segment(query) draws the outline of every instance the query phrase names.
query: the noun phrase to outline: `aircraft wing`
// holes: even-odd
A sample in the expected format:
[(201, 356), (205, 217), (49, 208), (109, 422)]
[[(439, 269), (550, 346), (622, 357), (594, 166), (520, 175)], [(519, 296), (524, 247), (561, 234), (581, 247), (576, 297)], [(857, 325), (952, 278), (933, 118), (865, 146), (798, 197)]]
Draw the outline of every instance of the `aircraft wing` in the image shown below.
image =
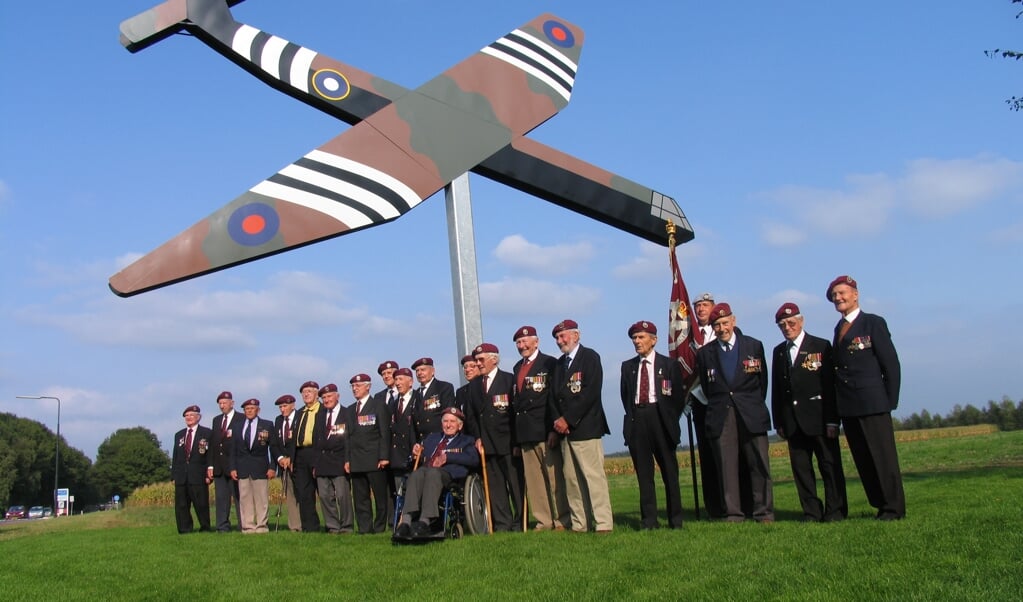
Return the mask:
[[(491, 45), (418, 88), (399, 97), (358, 124), (247, 191), (227, 205), (110, 278), (110, 287), (117, 295), (128, 296), (395, 219), (453, 180), (555, 114), (569, 99), (574, 73), (569, 66), (577, 59), (583, 37), (581, 30), (545, 14)], [(539, 77), (535, 59), (525, 60), (499, 47), (508, 36), (525, 37), (545, 51)], [(556, 48), (542, 42), (538, 36), (573, 42)]]

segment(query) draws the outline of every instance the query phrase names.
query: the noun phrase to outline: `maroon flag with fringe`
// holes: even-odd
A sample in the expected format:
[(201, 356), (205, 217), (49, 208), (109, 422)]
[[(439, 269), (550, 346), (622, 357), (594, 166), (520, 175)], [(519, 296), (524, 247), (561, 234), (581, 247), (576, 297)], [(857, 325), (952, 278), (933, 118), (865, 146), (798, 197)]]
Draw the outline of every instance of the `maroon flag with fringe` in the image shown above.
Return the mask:
[(702, 343), (703, 333), (697, 328), (692, 328), (692, 316), (690, 310), (690, 298), (680, 271), (673, 245), (669, 245), (672, 275), (672, 284), (669, 313), (669, 356), (680, 364), (685, 380), (687, 389), (691, 388), (696, 379), (695, 368), (696, 348)]

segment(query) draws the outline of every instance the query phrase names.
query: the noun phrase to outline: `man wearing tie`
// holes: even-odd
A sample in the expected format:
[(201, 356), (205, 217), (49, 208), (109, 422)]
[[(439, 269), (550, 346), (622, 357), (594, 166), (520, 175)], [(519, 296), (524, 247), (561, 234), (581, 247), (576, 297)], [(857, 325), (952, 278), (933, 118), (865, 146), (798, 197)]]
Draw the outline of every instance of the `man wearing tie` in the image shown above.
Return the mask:
[[(782, 305), (774, 316), (785, 340), (774, 348), (772, 364), (772, 414), (777, 434), (787, 441), (791, 467), (805, 522), (830, 522), (842, 520), (847, 516), (846, 486), (838, 441), (838, 416), (835, 400), (833, 355), (830, 341), (808, 334), (803, 328), (804, 320), (797, 305), (790, 302)], [(824, 489), (824, 502), (817, 495), (813, 460), (815, 456)]]
[(629, 449), (639, 485), (642, 528), (655, 530), (658, 526), (654, 478), (654, 460), (659, 468), (665, 490), (668, 523), (670, 528), (681, 528), (683, 519), (676, 450), (681, 437), (680, 420), (685, 392), (684, 380), (679, 363), (655, 351), (658, 330), (652, 322), (641, 321), (632, 325), (628, 331), (637, 356), (623, 362), (621, 368), (621, 398), (625, 412), (623, 431), (625, 443)]
[(295, 406), (296, 400), (291, 394), (281, 395), (274, 404), (280, 409), (280, 415), (275, 418), (275, 430), (279, 443), (279, 449), (277, 461), (282, 483), (282, 488), (286, 499), (288, 526), (289, 530), (297, 532), (301, 530), (301, 518), (295, 490), (293, 467), (295, 456)]
[[(701, 386), (697, 383), (692, 392), (689, 403), (695, 428), (699, 456), (700, 474), (704, 506), (711, 519), (724, 518), (724, 507), (720, 492), (721, 486), (718, 480), (719, 469), (716, 465), (709, 438), (706, 433), (707, 398), (704, 394)], [(703, 337), (702, 344), (697, 343), (696, 350), (713, 341), (715, 336), (710, 320), (710, 315), (715, 303), (712, 293), (704, 292), (693, 301), (693, 307), (697, 322), (697, 326)]]
[(233, 397), (231, 391), (223, 391), (218, 395), (217, 403), (222, 413), (212, 420), (211, 463), (208, 469), (208, 474), (214, 485), (216, 512), (216, 528), (218, 532), (227, 532), (231, 531), (230, 514), (233, 499), (237, 517), (240, 525), (240, 508), (238, 483), (230, 477), (229, 459), (233, 451), (234, 437), (240, 435), (240, 426), (243, 420), (242, 415), (233, 410)]
[(211, 429), (198, 425), (202, 415), (198, 405), (190, 405), (182, 412), (186, 428), (176, 433), (172, 459), (172, 481), (175, 487), (175, 516), (178, 533), (191, 533), (194, 527), (191, 512), (193, 508), (198, 519), (201, 531), (211, 531), (208, 488), (210, 481), (207, 472), (207, 457), (209, 453), (212, 436)]
[[(728, 303), (719, 303), (711, 310), (711, 321), (717, 340), (700, 348), (697, 352), (696, 368), (703, 391), (707, 398), (706, 434), (709, 438), (718, 468), (726, 522), (741, 522), (745, 519), (741, 499), (741, 480), (747, 480), (752, 496), (752, 518), (758, 522), (773, 523), (773, 491), (770, 473), (767, 432), (771, 427), (770, 416), (766, 404), (768, 385), (767, 367), (762, 342), (737, 332), (735, 318)], [(740, 470), (740, 456), (746, 460), (746, 470)]]
[(539, 339), (535, 327), (524, 326), (516, 330), (513, 339), (521, 358), (512, 369), (517, 378), (512, 405), (515, 415), (515, 440), (521, 450), (528, 506), (537, 522), (535, 530), (563, 530), (571, 527), (570, 513), (565, 492), (561, 438), (552, 427), (557, 412), (550, 395), (557, 359), (538, 350)]
[(318, 390), (323, 405), (317, 415), (314, 435), (316, 459), (314, 465), (320, 503), (326, 530), (329, 534), (351, 533), (353, 525), (352, 497), (349, 476), (349, 464), (351, 423), (350, 414), (339, 402), (340, 397), (338, 389), (333, 382)]
[(351, 432), (349, 436), (349, 473), (351, 477), (356, 519), (360, 533), (367, 534), (385, 532), (387, 522), (388, 492), (387, 467), (389, 463), (391, 438), (391, 419), (384, 400), (370, 396), (371, 377), (367, 374), (358, 374), (349, 379), (355, 401), (348, 409), (352, 417)]
[(375, 399), (379, 399), (383, 401), (388, 408), (389, 412), (393, 412), (393, 408), (397, 395), (397, 390), (395, 382), (395, 374), (398, 369), (398, 364), (393, 361), (389, 360), (381, 363), (378, 367), (378, 374), (381, 378), (385, 388), (373, 395)]
[(613, 529), (613, 518), (604, 464), (604, 454), (601, 438), (610, 433), (602, 405), (602, 367), (599, 355), (594, 350), (581, 346), (578, 324), (567, 318), (553, 327), (552, 334), (563, 354), (557, 363), (552, 394), (557, 416), (553, 427), (564, 439), (562, 453), (567, 496), (573, 532), (585, 532), (589, 530), (588, 517), (592, 517), (594, 530), (599, 533), (610, 533)]
[(314, 471), (316, 456), (314, 432), (318, 417), (322, 417), (322, 407), (318, 400), (320, 386), (314, 381), (307, 381), (300, 386), (300, 392), (304, 405), (296, 414), (294, 431), (296, 451), (293, 465), (294, 491), (299, 507), (303, 532), (320, 532), (320, 520), (316, 507), (317, 483)]
[(471, 354), (467, 354), (461, 358), (461, 365), (466, 383), (457, 389), (455, 393), (455, 407), (466, 413), (469, 406), (470, 395), (470, 391), (473, 381), (480, 375), (480, 369), (475, 357)]
[(428, 434), (441, 431), (440, 419), (444, 409), (455, 405), (454, 386), (450, 383), (435, 379), (435, 368), (432, 358), (424, 357), (418, 359), (412, 364), (412, 368), (420, 385), (416, 393), (417, 397), (414, 411), (417, 440), (421, 440)]
[(898, 407), (901, 378), (900, 362), (885, 320), (881, 316), (861, 312), (858, 300), (857, 282), (849, 276), (839, 276), (828, 286), (827, 297), (843, 317), (836, 326), (833, 343), (836, 368), (836, 389), (838, 413), (842, 420), (848, 445), (870, 504), (877, 509), (877, 520), (898, 520), (905, 516), (905, 497), (890, 413)]
[(240, 524), (242, 533), (268, 533), (269, 493), (269, 481), (275, 477), (275, 457), (280, 455), (273, 423), (268, 420), (258, 418), (260, 403), (258, 399), (252, 398), (242, 403), (244, 415), (240, 436), (234, 437), (233, 453), (230, 458), (230, 477), (238, 483), (240, 506)]
[(465, 478), (470, 468), (479, 466), (480, 462), (474, 438), (461, 432), (464, 422), (464, 414), (454, 406), (442, 410), (441, 426), (442, 432), (429, 434), (423, 443), (414, 445), (414, 454), (420, 458), (419, 467), (408, 478), (405, 491), (404, 506), (395, 536), (398, 540), (415, 537), (430, 536), (434, 530), (436, 519), (440, 516), (439, 503), (441, 494), (452, 480)]

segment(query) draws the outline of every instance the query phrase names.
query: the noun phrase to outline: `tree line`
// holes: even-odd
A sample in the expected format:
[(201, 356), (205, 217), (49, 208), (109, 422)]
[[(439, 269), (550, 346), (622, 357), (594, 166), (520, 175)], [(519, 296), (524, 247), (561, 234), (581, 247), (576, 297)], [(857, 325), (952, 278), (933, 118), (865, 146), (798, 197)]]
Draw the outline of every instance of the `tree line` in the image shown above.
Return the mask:
[(938, 414), (933, 415), (925, 409), (918, 413), (914, 413), (905, 419), (893, 418), (893, 423), (895, 430), (912, 430), (983, 424), (992, 424), (997, 426), (999, 430), (1009, 431), (1023, 428), (1023, 399), (1015, 404), (1008, 396), (1004, 396), (1001, 402), (989, 400), (987, 406), (981, 409), (969, 404), (964, 407), (958, 404), (944, 417)]

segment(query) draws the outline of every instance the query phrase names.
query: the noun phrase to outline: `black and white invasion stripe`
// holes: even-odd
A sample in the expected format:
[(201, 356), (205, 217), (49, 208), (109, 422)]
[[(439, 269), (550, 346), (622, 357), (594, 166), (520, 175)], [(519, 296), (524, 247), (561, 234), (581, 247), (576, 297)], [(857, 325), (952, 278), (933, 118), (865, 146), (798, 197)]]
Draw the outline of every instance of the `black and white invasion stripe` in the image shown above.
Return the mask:
[(259, 67), (271, 76), (309, 94), (309, 73), (313, 60), (317, 56), (316, 52), (245, 24), (239, 24), (231, 40), (232, 50)]
[(353, 229), (394, 219), (418, 204), (422, 199), (404, 183), (390, 175), (374, 168), (321, 150), (313, 150), (302, 158), (252, 188), (252, 192), (306, 207), (328, 215), (346, 224)]
[(518, 28), (480, 51), (484, 53), (504, 61), (530, 74), (544, 82), (553, 89), (568, 102), (578, 66), (566, 56), (544, 41)]

